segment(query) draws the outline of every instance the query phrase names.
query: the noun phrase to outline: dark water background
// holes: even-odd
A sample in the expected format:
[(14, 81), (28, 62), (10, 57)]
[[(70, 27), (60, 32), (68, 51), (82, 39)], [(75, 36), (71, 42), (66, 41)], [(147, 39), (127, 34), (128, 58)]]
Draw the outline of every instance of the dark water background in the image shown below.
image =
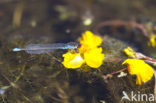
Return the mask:
[[(0, 0), (0, 88), (6, 88), (4, 95), (2, 92), (1, 96), (0, 103), (100, 103), (101, 100), (106, 101), (106, 103), (118, 103), (114, 101), (120, 101), (121, 91), (124, 87), (121, 86), (124, 84), (130, 88), (135, 88), (135, 82), (131, 84), (126, 84), (127, 78), (116, 80), (118, 81), (122, 81), (123, 83), (122, 85), (118, 85), (120, 90), (113, 90), (113, 86), (114, 88), (118, 88), (115, 83), (115, 79), (111, 80), (109, 84), (103, 82), (96, 76), (92, 72), (87, 74), (80, 71), (70, 70), (66, 70), (61, 63), (62, 59), (62, 54), (66, 51), (59, 51), (54, 53), (38, 55), (31, 55), (24, 52), (13, 52), (12, 49), (16, 47), (22, 48), (29, 44), (34, 43), (48, 43), (77, 41), (77, 39), (85, 30), (89, 30), (94, 31), (96, 26), (100, 23), (109, 20), (116, 20), (116, 19), (128, 21), (131, 20), (135, 21), (139, 23), (145, 23), (152, 22), (155, 26), (156, 16), (155, 12), (156, 10), (156, 0), (84, 0)], [(125, 42), (129, 45), (135, 47), (139, 51), (149, 56), (156, 58), (156, 48), (148, 47), (147, 44), (147, 39), (143, 36), (141, 31), (135, 28), (129, 28), (120, 26), (116, 28), (112, 27), (104, 27), (100, 29), (99, 35), (103, 36), (108, 35), (114, 38)], [(87, 26), (83, 24), (84, 20), (88, 18), (92, 18), (92, 24)], [(137, 91), (140, 88), (145, 88), (143, 87), (137, 87)], [(149, 91), (152, 92), (152, 86)]]

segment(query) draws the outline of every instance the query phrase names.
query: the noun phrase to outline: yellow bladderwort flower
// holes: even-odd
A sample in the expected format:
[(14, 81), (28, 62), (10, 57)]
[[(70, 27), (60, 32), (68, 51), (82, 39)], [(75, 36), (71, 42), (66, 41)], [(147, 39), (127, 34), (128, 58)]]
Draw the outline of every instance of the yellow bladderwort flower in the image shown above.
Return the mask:
[(150, 40), (148, 44), (149, 46), (156, 47), (156, 35), (152, 34), (150, 36)]
[(80, 47), (81, 50), (85, 50), (97, 48), (97, 46), (101, 45), (102, 41), (102, 40), (99, 36), (95, 35), (90, 31), (86, 31), (82, 36), (83, 37), (79, 38), (79, 41), (81, 45), (81, 49)]
[(136, 84), (141, 85), (141, 84), (150, 80), (151, 80), (151, 79), (153, 76), (154, 72), (153, 68), (142, 60), (136, 59), (127, 59), (121, 64), (123, 65), (127, 65), (128, 70), (129, 74), (134, 75), (138, 76), (137, 77), (136, 80)]
[(63, 64), (66, 68), (77, 68), (81, 67), (82, 64), (85, 63), (89, 66), (93, 68), (97, 68), (101, 66), (103, 62), (104, 58), (104, 54), (102, 52), (102, 48), (97, 46), (100, 46), (102, 42), (102, 39), (98, 36), (94, 35), (92, 32), (88, 31), (87, 31), (81, 36), (83, 37), (79, 38), (79, 41), (81, 45), (78, 49), (78, 53), (67, 52), (67, 53), (63, 55), (64, 59)]
[(134, 50), (130, 47), (128, 47), (124, 49), (123, 52), (130, 57), (135, 58), (136, 57), (135, 52), (136, 51), (132, 51)]
[(100, 67), (103, 62), (104, 58), (104, 54), (102, 52), (102, 48), (94, 48), (94, 49), (84, 52), (84, 60), (85, 60), (87, 65), (93, 68), (97, 68)]
[(76, 68), (79, 68), (84, 62), (83, 58), (80, 56), (80, 53), (76, 53), (68, 52), (65, 54), (63, 54), (64, 60), (62, 63), (66, 68), (74, 68), (72, 69)]

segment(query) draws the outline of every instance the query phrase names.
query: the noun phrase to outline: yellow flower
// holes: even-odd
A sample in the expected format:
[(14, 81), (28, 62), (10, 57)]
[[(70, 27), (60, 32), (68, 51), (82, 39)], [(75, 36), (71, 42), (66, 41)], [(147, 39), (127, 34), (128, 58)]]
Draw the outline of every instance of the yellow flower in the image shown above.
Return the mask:
[(95, 35), (90, 31), (86, 31), (82, 36), (83, 37), (79, 38), (79, 43), (80, 41), (81, 47), (79, 48), (79, 52), (83, 54), (83, 53), (92, 50), (90, 49), (94, 49), (97, 48), (100, 44), (101, 46), (102, 40), (99, 36)]
[(147, 44), (150, 46), (155, 47), (156, 45), (156, 35), (152, 34), (151, 34), (149, 43)]
[(82, 38), (79, 38), (79, 41), (81, 45), (78, 49), (78, 53), (74, 53), (68, 52), (67, 53), (63, 55), (64, 59), (63, 64), (66, 68), (77, 68), (81, 67), (82, 64), (85, 63), (89, 66), (93, 68), (97, 68), (101, 66), (103, 62), (104, 58), (104, 54), (102, 52), (102, 48), (97, 46), (100, 46), (102, 42), (102, 39), (98, 36), (94, 35), (92, 32), (88, 31), (86, 31), (82, 36)]
[(89, 51), (84, 53), (84, 58), (86, 62), (87, 65), (93, 68), (97, 68), (100, 67), (103, 62), (104, 58), (104, 54), (102, 52), (102, 48), (96, 48), (94, 49), (93, 49)]
[(95, 35), (90, 31), (86, 31), (82, 36), (83, 37), (79, 38), (79, 41), (82, 47), (96, 48), (97, 46), (101, 45), (102, 41), (102, 40), (99, 36)]
[(135, 53), (131, 47), (128, 47), (124, 49), (123, 52), (130, 57), (135, 58), (136, 57)]
[(154, 72), (153, 68), (147, 64), (142, 60), (136, 59), (127, 59), (121, 64), (124, 65), (126, 64), (128, 69), (129, 74), (134, 75), (138, 76), (137, 77), (136, 82), (136, 84), (140, 85), (145, 82), (149, 81), (153, 76)]
[(74, 68), (72, 69), (76, 68), (79, 68), (84, 62), (83, 58), (80, 56), (80, 53), (76, 53), (68, 52), (65, 54), (63, 54), (64, 60), (62, 63), (66, 68)]

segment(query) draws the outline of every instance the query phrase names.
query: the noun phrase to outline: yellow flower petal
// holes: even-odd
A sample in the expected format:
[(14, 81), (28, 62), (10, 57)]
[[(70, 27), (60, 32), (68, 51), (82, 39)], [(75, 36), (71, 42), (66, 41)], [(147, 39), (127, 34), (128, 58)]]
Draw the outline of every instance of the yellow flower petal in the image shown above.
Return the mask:
[(89, 51), (84, 53), (84, 58), (86, 62), (87, 65), (93, 68), (97, 68), (101, 66), (103, 62), (104, 58), (104, 54), (102, 52), (102, 48), (96, 48), (94, 49), (93, 49)]
[(99, 36), (95, 35), (90, 31), (86, 31), (82, 36), (82, 38), (79, 38), (79, 41), (81, 45), (82, 50), (83, 49), (90, 49), (95, 48), (100, 45), (101, 45), (102, 41), (102, 40)]
[(143, 82), (146, 82), (150, 80), (153, 76), (154, 72), (152, 67), (144, 62), (143, 60), (135, 59), (126, 59), (122, 64), (122, 65), (127, 64), (128, 72), (132, 75), (136, 75), (137, 76), (136, 83), (137, 84), (141, 85)]
[(135, 53), (131, 47), (128, 47), (124, 49), (123, 52), (130, 57), (135, 58), (136, 57)]
[(81, 67), (81, 66), (84, 62), (83, 58), (80, 56), (80, 53), (75, 53), (67, 52), (67, 53), (63, 55), (64, 59), (65, 60), (61, 63), (67, 68), (74, 68), (72, 69), (77, 68)]
[(156, 47), (156, 35), (152, 34), (150, 37), (150, 40), (148, 44), (150, 45), (148, 46)]

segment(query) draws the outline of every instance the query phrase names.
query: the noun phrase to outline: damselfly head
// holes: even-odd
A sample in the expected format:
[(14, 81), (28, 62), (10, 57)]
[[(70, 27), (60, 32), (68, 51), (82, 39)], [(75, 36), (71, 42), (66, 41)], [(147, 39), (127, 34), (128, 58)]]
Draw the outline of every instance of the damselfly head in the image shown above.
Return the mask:
[(70, 42), (67, 44), (75, 47), (75, 48), (79, 48), (81, 46), (80, 43), (76, 42)]

